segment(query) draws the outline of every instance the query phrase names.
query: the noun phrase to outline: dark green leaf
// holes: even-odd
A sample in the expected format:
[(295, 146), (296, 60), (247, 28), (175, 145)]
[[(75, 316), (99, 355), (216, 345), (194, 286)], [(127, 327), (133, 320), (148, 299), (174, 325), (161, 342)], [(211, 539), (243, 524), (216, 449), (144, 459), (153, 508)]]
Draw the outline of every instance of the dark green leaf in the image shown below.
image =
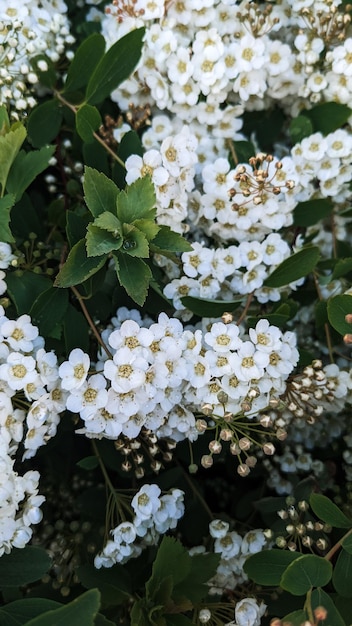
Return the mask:
[(317, 263), (320, 255), (320, 251), (318, 247), (314, 246), (310, 246), (303, 249), (284, 260), (264, 282), (264, 285), (271, 288), (276, 288), (287, 285), (292, 282), (306, 276), (313, 270)]
[(15, 241), (10, 228), (10, 212), (15, 202), (15, 196), (10, 193), (0, 199), (0, 241), (10, 243)]
[(293, 144), (295, 144), (302, 141), (302, 139), (312, 134), (313, 134), (313, 126), (311, 120), (305, 115), (300, 115), (291, 121), (289, 130), (291, 139)]
[(167, 226), (162, 225), (156, 237), (152, 241), (153, 248), (158, 248), (158, 251), (185, 252), (191, 251), (192, 247), (189, 242), (185, 239), (179, 234), (174, 232)]
[(351, 272), (352, 272), (352, 258), (343, 258), (339, 259), (334, 267), (333, 272), (331, 278), (333, 280), (337, 279)]
[(29, 312), (33, 321), (39, 328), (40, 334), (45, 337), (50, 336), (51, 331), (63, 320), (68, 306), (68, 294), (66, 290), (60, 290), (51, 286), (49, 289), (40, 294), (33, 304)]
[(56, 99), (53, 99), (45, 102), (37, 106), (30, 115), (28, 121), (28, 127), (27, 127), (29, 139), (35, 148), (41, 148), (55, 139), (59, 132), (61, 126), (63, 115), (62, 107)]
[(77, 213), (73, 211), (66, 211), (66, 233), (70, 247), (71, 248), (81, 239), (85, 237), (87, 231), (87, 227), (89, 223), (89, 214), (82, 216)]
[(319, 519), (332, 526), (338, 528), (352, 528), (352, 520), (347, 517), (329, 498), (321, 494), (312, 493), (310, 497), (310, 505), (314, 513)]
[(220, 561), (220, 555), (212, 553), (213, 554), (200, 554), (192, 555), (191, 560), (191, 568), (186, 578), (175, 586), (173, 594), (173, 598), (176, 600), (179, 598), (186, 598), (193, 604), (199, 603), (208, 593), (209, 589), (206, 584), (215, 574)]
[(84, 40), (75, 52), (75, 55), (69, 67), (64, 87), (64, 93), (78, 90), (87, 85), (94, 70), (101, 59), (105, 51), (105, 41), (103, 36), (99, 33), (94, 33)]
[(232, 312), (243, 303), (243, 298), (238, 300), (228, 301), (212, 299), (203, 299), (190, 296), (186, 296), (181, 299), (183, 305), (199, 317), (220, 317), (225, 312)]
[(328, 318), (331, 325), (335, 330), (342, 335), (352, 333), (352, 325), (345, 321), (345, 316), (352, 313), (352, 296), (348, 295), (338, 295), (333, 297), (328, 300), (327, 310), (328, 314)]
[(153, 566), (151, 577), (146, 584), (146, 596), (150, 601), (154, 601), (155, 595), (159, 588), (160, 583), (166, 578), (171, 576), (174, 586), (187, 578), (191, 571), (191, 557), (188, 553), (187, 549), (179, 542), (175, 539), (168, 536), (164, 536), (159, 547)]
[(7, 182), (7, 190), (16, 196), (16, 201), (20, 199), (23, 193), (27, 188), (35, 179), (38, 175), (48, 167), (49, 161), (55, 150), (55, 146), (45, 146), (41, 150), (28, 152), (21, 151), (16, 158), (10, 170)]
[(26, 130), (22, 124), (16, 124), (11, 128), (9, 132), (4, 135), (0, 135), (0, 189), (1, 195), (4, 195), (4, 191), (6, 187), (8, 175), (11, 167), (26, 137)]
[(94, 138), (93, 133), (101, 126), (102, 122), (101, 116), (97, 108), (88, 104), (83, 104), (77, 111), (75, 120), (76, 124), (76, 128), (77, 132), (82, 139), (87, 143), (94, 142)]
[(104, 174), (90, 167), (86, 167), (85, 170), (83, 186), (84, 190), (86, 204), (94, 217), (98, 217), (102, 213), (109, 211), (115, 213), (116, 200), (119, 191), (116, 185)]
[(327, 307), (327, 302), (322, 300), (317, 302), (316, 303), (314, 308), (315, 312), (315, 321), (317, 328), (323, 328), (326, 323), (328, 322)]
[[(313, 610), (318, 607), (323, 606), (328, 612), (326, 620), (321, 621), (319, 625), (324, 626), (346, 626), (341, 614), (335, 605), (329, 594), (320, 588), (316, 589), (312, 592), (311, 601)], [(345, 603), (349, 601), (345, 598)], [(351, 612), (349, 616), (351, 616)]]
[[(28, 59), (30, 63), (38, 77), (39, 81), (41, 85), (49, 88), (50, 90), (53, 89), (57, 81), (57, 72), (54, 63), (44, 54), (40, 54)], [(40, 61), (44, 61), (48, 68), (44, 70), (39, 68)]]
[(94, 624), (94, 626), (116, 626), (116, 622), (112, 622), (112, 621), (107, 619), (105, 616), (100, 613), (99, 612), (95, 619)]
[(244, 564), (244, 570), (248, 577), (255, 582), (261, 585), (276, 586), (280, 584), (281, 577), (289, 565), (298, 558), (299, 558), (301, 554), (292, 552), (275, 549), (265, 550), (248, 557)]
[(120, 192), (117, 198), (117, 215), (121, 222), (130, 224), (135, 220), (143, 218), (154, 219), (156, 214), (155, 204), (156, 200), (154, 187), (149, 176), (148, 176), (138, 179), (124, 190)]
[(326, 135), (334, 131), (344, 125), (351, 115), (352, 111), (347, 105), (334, 102), (325, 102), (327, 103), (320, 104), (304, 112), (304, 115), (310, 119), (313, 125), (314, 132), (320, 131), (322, 134)]
[(100, 214), (94, 221), (94, 226), (96, 226), (103, 230), (105, 230), (113, 234), (122, 236), (123, 232), (122, 231), (122, 227), (121, 223), (115, 215), (108, 211), (104, 211), (106, 212)]
[(294, 225), (296, 226), (307, 227), (315, 224), (332, 214), (333, 204), (330, 199), (322, 198), (298, 203), (294, 210)]
[(75, 309), (71, 304), (69, 304), (64, 321), (64, 330), (65, 348), (67, 354), (77, 347), (81, 348), (84, 352), (88, 352), (89, 348), (89, 326), (83, 314)]
[(342, 597), (337, 594), (331, 594), (331, 601), (328, 595), (330, 602), (334, 602), (334, 605), (338, 611), (341, 616), (341, 622), (337, 626), (350, 626), (351, 623), (350, 618), (352, 614), (352, 599)]
[(142, 49), (142, 42), (145, 30), (143, 27), (132, 31), (127, 34), (114, 44), (106, 53), (99, 62), (89, 80), (86, 92), (86, 101), (92, 104), (97, 104), (101, 102), (126, 79), (131, 75), (137, 64), (140, 58)]
[(345, 550), (341, 550), (334, 568), (333, 577), (333, 584), (335, 589), (339, 595), (348, 598), (352, 598), (352, 587), (351, 583), (352, 579), (352, 555)]
[(249, 159), (255, 155), (256, 151), (251, 141), (234, 141), (233, 144), (234, 151), (237, 158), (235, 163), (234, 156), (230, 150), (229, 155), (229, 159), (232, 159), (234, 168), (238, 163), (248, 163)]
[(77, 575), (82, 585), (87, 589), (98, 588), (101, 594), (101, 598), (103, 606), (117, 606), (127, 601), (131, 594), (132, 582), (128, 573), (124, 567), (119, 564), (117, 564), (108, 569), (101, 569), (97, 570), (93, 565), (83, 565), (78, 567), (77, 571)]
[(52, 286), (52, 282), (48, 277), (27, 270), (23, 272), (8, 272), (6, 276), (6, 280), (8, 291), (12, 301), (14, 302), (18, 315), (22, 315), (28, 312), (36, 299), (41, 293)]
[(152, 274), (150, 269), (142, 259), (117, 252), (114, 256), (115, 258), (117, 275), (121, 285), (123, 286), (130, 297), (138, 304), (142, 306), (144, 304), (148, 291), (150, 281), (152, 277)]
[(291, 613), (287, 615), (283, 618), (283, 622), (288, 624), (291, 626), (301, 626), (307, 621), (308, 617), (306, 611), (302, 609), (303, 610), (298, 610)]
[(83, 626), (94, 626), (95, 622), (95, 618), (98, 613), (100, 604), (100, 592), (96, 589), (92, 589), (78, 597), (68, 604), (57, 609), (45, 613), (27, 622), (24, 626)]
[(104, 264), (106, 259), (98, 257), (87, 257), (84, 238), (82, 239), (72, 248), (64, 265), (55, 280), (55, 286), (60, 287), (68, 287), (82, 283), (97, 272)]
[(25, 598), (8, 603), (0, 609), (0, 626), (22, 626), (26, 624), (28, 620), (50, 610), (61, 606), (61, 604), (55, 601), (44, 598)]
[(288, 591), (293, 595), (304, 595), (313, 587), (325, 586), (331, 579), (333, 571), (332, 564), (322, 557), (310, 554), (300, 556), (286, 568), (282, 576), (280, 582), (280, 586), (284, 589)]
[(342, 546), (344, 550), (348, 552), (350, 554), (352, 554), (352, 534), (348, 534), (342, 542)]
[(111, 251), (120, 249), (122, 244), (122, 239), (120, 235), (115, 236), (109, 232), (108, 232), (97, 227), (93, 224), (89, 224), (86, 237), (86, 248), (88, 257), (95, 257), (109, 254)]
[(93, 455), (94, 456), (89, 456), (84, 458), (77, 462), (77, 466), (82, 469), (89, 471), (96, 469), (99, 465), (99, 463), (97, 457)]
[(147, 237), (139, 229), (132, 225), (128, 224), (123, 224), (123, 242), (122, 247), (125, 252), (129, 255), (134, 257), (147, 258), (149, 257), (149, 245)]
[(1, 555), (0, 564), (0, 587), (19, 587), (39, 580), (49, 569), (51, 565), (51, 561), (46, 551), (42, 548), (31, 546), (27, 546), (22, 549), (15, 548), (8, 554)]

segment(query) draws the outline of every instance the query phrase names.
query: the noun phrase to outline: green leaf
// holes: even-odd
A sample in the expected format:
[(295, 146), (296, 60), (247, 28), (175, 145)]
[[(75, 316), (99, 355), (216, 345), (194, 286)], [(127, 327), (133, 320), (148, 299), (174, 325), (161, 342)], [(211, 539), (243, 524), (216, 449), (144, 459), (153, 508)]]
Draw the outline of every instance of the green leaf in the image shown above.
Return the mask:
[(320, 131), (322, 134), (326, 135), (343, 126), (347, 121), (351, 115), (352, 111), (347, 105), (334, 102), (327, 102), (316, 106), (311, 109), (305, 111), (304, 115), (310, 119), (313, 125), (314, 132)]
[(108, 211), (104, 211), (106, 212), (102, 213), (95, 219), (93, 224), (103, 230), (105, 230), (115, 235), (119, 234), (122, 238), (123, 231), (122, 233), (122, 227), (121, 223), (115, 215)]
[(147, 238), (144, 233), (139, 230), (134, 226), (130, 224), (123, 224), (123, 242), (122, 247), (125, 253), (129, 255), (134, 257), (147, 258), (149, 257), (149, 243)]
[(249, 159), (255, 155), (256, 151), (254, 146), (251, 141), (233, 141), (233, 147), (237, 158), (237, 162), (236, 164), (233, 158), (230, 150), (229, 154), (229, 158), (233, 160), (233, 164), (234, 168), (238, 163), (248, 163)]
[(112, 251), (120, 248), (122, 244), (122, 237), (118, 235), (116, 236), (108, 232), (97, 227), (93, 224), (89, 224), (88, 226), (86, 238), (86, 244), (87, 256), (90, 258), (108, 254)]
[(352, 554), (352, 534), (347, 534), (347, 536), (343, 539), (342, 544), (343, 549), (349, 553), (350, 554)]
[(47, 611), (61, 606), (61, 604), (52, 600), (44, 598), (24, 598), (9, 603), (0, 608), (0, 626), (22, 626), (27, 623), (28, 619), (35, 617)]
[(5, 105), (1, 105), (0, 108), (0, 135), (4, 135), (8, 133), (10, 129), (10, 124), (9, 117), (7, 111), (7, 109)]
[(191, 568), (186, 578), (179, 583), (175, 585), (173, 597), (176, 601), (179, 598), (186, 598), (193, 604), (200, 603), (204, 597), (208, 594), (209, 590), (208, 586), (206, 584), (215, 574), (220, 561), (220, 554), (216, 554), (196, 554), (191, 556)]
[(152, 243), (153, 249), (158, 249), (157, 251), (185, 252), (193, 250), (191, 244), (179, 234), (174, 232), (167, 226), (162, 225), (158, 233), (154, 239)]
[(19, 587), (39, 580), (49, 569), (51, 565), (51, 561), (46, 551), (42, 548), (31, 546), (27, 546), (22, 549), (15, 548), (8, 554), (1, 555), (0, 563), (0, 587)]
[(23, 193), (27, 188), (35, 179), (38, 175), (48, 167), (49, 161), (55, 151), (55, 146), (47, 146), (37, 151), (26, 152), (22, 151), (19, 153), (11, 167), (7, 181), (7, 190), (15, 196), (17, 201), (21, 198)]
[(97, 108), (88, 104), (83, 104), (77, 111), (75, 120), (77, 132), (84, 142), (89, 143), (94, 142), (94, 138), (93, 133), (101, 126), (102, 122), (101, 116)]
[(342, 335), (348, 334), (352, 332), (352, 325), (345, 321), (345, 315), (352, 313), (352, 296), (348, 295), (338, 295), (333, 297), (328, 300), (327, 310), (328, 314), (328, 318), (331, 325), (336, 331)]
[(66, 353), (70, 352), (77, 347), (81, 348), (84, 352), (88, 352), (89, 348), (89, 326), (83, 314), (75, 309), (71, 304), (68, 305), (64, 320), (64, 336)]
[(352, 587), (351, 583), (352, 579), (352, 555), (345, 550), (341, 550), (335, 565), (332, 579), (334, 587), (338, 594), (343, 597), (352, 598)]
[(3, 197), (6, 186), (8, 175), (11, 167), (26, 137), (26, 130), (22, 124), (16, 124), (4, 135), (0, 135), (0, 192)]
[(173, 537), (164, 536), (162, 540), (153, 564), (152, 574), (146, 585), (146, 596), (148, 601), (156, 602), (158, 597), (157, 594), (161, 582), (168, 577), (171, 576), (174, 587), (182, 581), (184, 581), (191, 572), (191, 557), (185, 547)]
[(59, 102), (55, 99), (49, 100), (37, 106), (32, 112), (29, 117), (27, 127), (29, 140), (35, 148), (40, 148), (49, 143), (57, 137), (61, 126), (63, 115), (63, 109)]
[(78, 90), (87, 85), (93, 72), (103, 56), (105, 51), (105, 41), (103, 36), (99, 33), (94, 33), (86, 39), (80, 45), (76, 51), (73, 59), (69, 67), (65, 83), (63, 93), (65, 93)]
[(15, 196), (12, 194), (8, 194), (0, 199), (0, 241), (10, 243), (15, 241), (10, 228), (10, 212), (15, 202)]
[(105, 616), (100, 613), (99, 612), (95, 619), (94, 624), (94, 626), (116, 626), (116, 622), (112, 622), (112, 621), (107, 619)]
[(308, 554), (299, 557), (287, 567), (282, 576), (280, 582), (280, 586), (289, 592), (293, 595), (304, 595), (313, 587), (325, 586), (331, 579), (333, 571), (332, 564), (324, 558), (314, 555)]
[(77, 213), (73, 211), (68, 210), (66, 213), (66, 233), (69, 244), (71, 249), (80, 239), (85, 237), (90, 218), (89, 214), (82, 216)]
[(15, 306), (19, 316), (28, 312), (36, 299), (41, 293), (52, 286), (52, 281), (46, 276), (32, 272), (27, 270), (23, 272), (8, 272), (6, 276), (7, 289), (11, 299)]
[(92, 455), (84, 458), (77, 462), (76, 465), (80, 468), (89, 471), (96, 469), (99, 465), (99, 464), (98, 460), (96, 456)]
[(199, 317), (221, 317), (224, 312), (232, 312), (243, 303), (243, 298), (238, 300), (228, 301), (212, 299), (203, 299), (190, 296), (186, 296), (181, 299), (183, 305)]
[(54, 284), (58, 287), (70, 287), (82, 283), (93, 275), (104, 265), (106, 258), (94, 257), (87, 257), (85, 245), (85, 240), (81, 239), (71, 250), (63, 267), (57, 276)]
[(125, 567), (119, 564), (117, 564), (108, 569), (102, 569), (98, 570), (92, 565), (85, 565), (79, 566), (76, 572), (80, 582), (86, 589), (98, 588), (101, 594), (101, 598), (103, 606), (116, 606), (126, 602), (131, 595), (132, 591), (132, 581)]
[(318, 589), (313, 590), (311, 597), (311, 602), (313, 610), (318, 607), (323, 606), (328, 612), (326, 620), (321, 622), (321, 626), (341, 626), (346, 626), (341, 614), (335, 605), (329, 594), (322, 589), (318, 588)]
[(135, 302), (141, 306), (144, 304), (148, 291), (150, 281), (152, 278), (152, 274), (150, 269), (142, 259), (118, 252), (113, 255), (115, 259), (117, 275), (120, 283), (125, 289), (128, 294)]
[[(57, 76), (56, 65), (44, 54), (39, 54), (34, 57), (28, 59), (31, 65), (38, 77), (39, 81), (41, 85), (47, 87), (51, 90), (55, 87), (57, 80)], [(47, 69), (43, 70), (39, 68), (40, 61), (44, 61), (47, 65)]]
[(302, 139), (312, 134), (313, 134), (313, 126), (311, 120), (305, 115), (299, 115), (298, 117), (293, 119), (290, 124), (289, 130), (292, 143), (295, 144), (302, 141)]
[(335, 609), (341, 617), (341, 621), (339, 622), (337, 626), (350, 626), (351, 622), (350, 618), (352, 614), (352, 599), (342, 597), (337, 594), (331, 594), (331, 600), (329, 595), (328, 597), (329, 599), (335, 608)]
[(300, 557), (301, 555), (297, 553), (275, 549), (265, 550), (248, 557), (244, 564), (244, 570), (248, 577), (255, 582), (261, 585), (276, 586), (280, 584), (281, 577), (289, 565)]
[(333, 204), (330, 199), (322, 198), (298, 203), (294, 210), (294, 226), (308, 227), (317, 223), (321, 220), (331, 215), (333, 208)]
[(320, 255), (319, 247), (313, 246), (304, 248), (283, 261), (264, 282), (264, 285), (271, 288), (275, 288), (287, 285), (292, 282), (306, 276), (313, 270), (317, 263)]
[(102, 213), (109, 211), (115, 213), (116, 200), (119, 191), (116, 185), (104, 174), (92, 168), (86, 166), (85, 169), (83, 187), (87, 206), (94, 217), (98, 217)]
[(133, 225), (134, 226), (138, 228), (138, 230), (142, 231), (148, 240), (149, 241), (153, 240), (159, 231), (161, 227), (156, 224), (150, 219), (136, 219), (138, 220), (134, 220)]
[(144, 27), (131, 31), (115, 43), (106, 53), (99, 62), (89, 80), (86, 92), (86, 101), (92, 104), (97, 104), (101, 102), (126, 79), (131, 75), (137, 64), (140, 58), (142, 49), (142, 42), (145, 31)]
[(99, 610), (100, 602), (100, 592), (96, 589), (92, 589), (81, 595), (71, 602), (66, 605), (54, 610), (45, 613), (27, 622), (24, 626), (83, 626), (94, 626), (96, 616)]
[(138, 179), (130, 185), (123, 191), (120, 192), (117, 198), (117, 215), (121, 222), (131, 224), (135, 220), (143, 218), (154, 219), (156, 214), (155, 204), (156, 200), (154, 187), (149, 176)]
[(282, 621), (285, 623), (289, 624), (289, 626), (301, 626), (307, 621), (308, 617), (306, 611), (302, 609), (303, 610), (300, 610), (294, 611), (284, 617)]
[(352, 272), (352, 258), (343, 258), (339, 259), (334, 267), (333, 272), (331, 278), (333, 280), (335, 280), (351, 272)]
[(167, 626), (193, 626), (191, 625), (195, 623), (185, 616), (180, 614), (173, 615), (171, 614), (167, 614)]
[(347, 517), (329, 498), (321, 494), (312, 493), (309, 500), (311, 508), (317, 517), (324, 522), (336, 528), (352, 528), (352, 520)]
[(40, 294), (33, 304), (29, 312), (34, 322), (39, 328), (41, 335), (45, 337), (50, 336), (50, 334), (57, 324), (59, 324), (64, 318), (68, 305), (68, 292), (65, 290), (60, 290), (51, 286), (49, 289)]

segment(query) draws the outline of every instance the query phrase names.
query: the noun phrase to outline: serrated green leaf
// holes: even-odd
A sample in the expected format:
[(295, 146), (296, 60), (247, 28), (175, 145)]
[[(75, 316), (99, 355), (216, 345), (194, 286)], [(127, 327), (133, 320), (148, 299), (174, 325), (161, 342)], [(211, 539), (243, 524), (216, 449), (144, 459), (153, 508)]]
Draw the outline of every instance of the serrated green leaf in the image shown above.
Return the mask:
[(46, 146), (37, 151), (26, 152), (20, 151), (12, 165), (9, 173), (6, 186), (9, 193), (13, 193), (17, 201), (21, 198), (23, 193), (27, 188), (35, 179), (38, 175), (48, 167), (49, 161), (55, 151), (56, 146)]
[(287, 285), (290, 283), (308, 275), (315, 267), (318, 261), (321, 252), (317, 246), (310, 246), (305, 248), (304, 248), (283, 261), (264, 282), (264, 285), (271, 288), (276, 288)]
[(336, 591), (340, 596), (348, 598), (352, 598), (352, 587), (351, 583), (352, 579), (352, 555), (345, 550), (341, 550), (335, 563), (332, 581)]
[(159, 231), (156, 236), (153, 240), (152, 245), (154, 250), (160, 252), (164, 251), (177, 252), (187, 252), (192, 250), (190, 243), (179, 234), (171, 230), (168, 226), (162, 225)]
[(13, 272), (8, 272), (6, 276), (7, 289), (11, 299), (15, 306), (19, 316), (28, 312), (36, 299), (41, 293), (52, 286), (52, 281), (46, 276), (29, 271), (24, 271), (23, 273)]
[(317, 223), (321, 220), (331, 215), (333, 208), (333, 204), (331, 200), (326, 198), (320, 198), (298, 203), (295, 208), (293, 213), (295, 226), (308, 227)]
[(11, 167), (26, 137), (26, 130), (22, 124), (18, 124), (10, 129), (8, 133), (0, 136), (0, 192), (1, 196), (4, 196), (8, 175)]
[(15, 196), (12, 194), (8, 194), (0, 199), (0, 241), (10, 243), (15, 241), (10, 228), (10, 212), (15, 202)]
[(76, 51), (68, 70), (63, 92), (64, 93), (75, 91), (85, 87), (89, 81), (91, 76), (104, 54), (105, 50), (105, 41), (103, 36), (99, 33), (94, 33), (82, 42)]
[(309, 500), (311, 508), (317, 517), (324, 522), (336, 528), (352, 528), (352, 520), (347, 517), (329, 498), (321, 494), (312, 493)]
[(317, 105), (311, 109), (305, 111), (304, 115), (310, 119), (313, 125), (314, 132), (320, 131), (322, 134), (326, 135), (342, 127), (347, 121), (351, 115), (352, 111), (347, 105), (335, 102), (327, 102), (322, 104)]
[(31, 546), (27, 546), (22, 549), (15, 548), (8, 554), (1, 555), (0, 564), (0, 587), (19, 587), (39, 580), (49, 569), (51, 565), (51, 560), (46, 551), (42, 548)]
[(352, 332), (352, 325), (345, 321), (345, 315), (352, 313), (352, 296), (348, 295), (338, 295), (333, 297), (328, 300), (327, 308), (328, 318), (331, 325), (338, 332), (342, 335), (348, 334)]
[(77, 109), (75, 120), (77, 133), (78, 133), (82, 140), (88, 143), (94, 142), (94, 138), (93, 133), (101, 126), (102, 122), (101, 116), (97, 108), (88, 104), (85, 104)]
[(59, 132), (63, 117), (63, 110), (61, 105), (56, 99), (52, 99), (37, 106), (30, 114), (27, 127), (29, 140), (35, 148), (41, 148), (55, 139)]
[(152, 274), (150, 269), (143, 260), (137, 257), (132, 257), (121, 252), (113, 253), (115, 261), (117, 275), (120, 283), (124, 288), (128, 294), (135, 302), (141, 306), (143, 305), (147, 296), (150, 281), (152, 278)]
[(150, 219), (138, 219), (133, 221), (133, 226), (138, 227), (138, 230), (142, 231), (148, 240), (149, 241), (153, 240), (161, 228), (155, 222)]
[(35, 301), (30, 309), (29, 313), (33, 321), (39, 328), (41, 335), (45, 337), (50, 336), (50, 334), (57, 324), (63, 321), (68, 305), (68, 294), (66, 290), (60, 290), (51, 286), (49, 289), (41, 293)]
[(346, 626), (346, 625), (339, 611), (336, 607), (332, 599), (329, 594), (322, 589), (318, 588), (318, 589), (313, 590), (311, 597), (311, 602), (313, 611), (318, 607), (323, 606), (327, 611), (327, 619), (321, 622), (322, 626), (342, 626)]
[(78, 597), (71, 602), (59, 608), (45, 613), (27, 622), (24, 626), (83, 626), (94, 626), (95, 618), (98, 613), (100, 605), (100, 592), (96, 589), (91, 589)]
[(122, 247), (124, 252), (133, 257), (148, 258), (149, 256), (149, 243), (147, 237), (139, 229), (134, 226), (130, 224), (123, 224), (123, 242)]
[(84, 238), (82, 239), (72, 248), (64, 265), (57, 276), (54, 284), (58, 287), (69, 287), (80, 284), (96, 273), (104, 264), (106, 259), (98, 257), (87, 257)]
[(1, 607), (0, 612), (0, 626), (24, 626), (28, 621), (28, 619), (35, 617), (49, 610), (55, 609), (61, 606), (60, 602), (44, 598), (24, 598), (9, 603)]
[(203, 299), (190, 296), (186, 296), (181, 299), (183, 305), (199, 317), (220, 317), (225, 312), (232, 312), (243, 303), (243, 299), (228, 301), (212, 299)]
[(136, 180), (117, 196), (117, 215), (121, 222), (130, 224), (136, 220), (141, 218), (154, 219), (156, 212), (155, 205), (156, 199), (154, 187), (149, 176), (147, 176)]
[(89, 224), (88, 227), (86, 237), (86, 244), (87, 256), (90, 258), (109, 254), (111, 251), (120, 249), (122, 244), (122, 239), (119, 235), (116, 237), (111, 233), (101, 229), (93, 224)]
[(342, 258), (337, 261), (337, 262), (334, 267), (333, 272), (331, 278), (331, 280), (335, 280), (351, 272), (352, 272), (352, 258)]
[(281, 587), (293, 595), (305, 595), (312, 587), (324, 587), (331, 579), (333, 571), (332, 564), (324, 558), (315, 555), (307, 554), (299, 557), (288, 566), (282, 575), (280, 582)]
[(293, 144), (297, 143), (302, 141), (302, 139), (312, 134), (313, 132), (313, 126), (311, 120), (305, 115), (300, 115), (291, 121), (289, 130), (291, 139)]
[(142, 42), (145, 31), (144, 27), (131, 31), (115, 43), (100, 60), (89, 80), (86, 92), (86, 101), (91, 104), (97, 104), (101, 102), (126, 79), (131, 75), (137, 64), (140, 58), (142, 49)]
[(121, 223), (116, 216), (109, 212), (110, 211), (106, 211), (100, 214), (94, 221), (94, 226), (98, 226), (100, 229), (105, 230), (115, 235), (120, 234), (118, 235), (122, 236), (122, 227)]
[(101, 598), (103, 606), (117, 606), (126, 602), (131, 595), (132, 586), (132, 582), (129, 574), (125, 568), (119, 564), (117, 564), (107, 570), (102, 568), (98, 570), (92, 565), (80, 565), (76, 570), (80, 583), (87, 589), (98, 588), (101, 594)]
[(116, 185), (104, 174), (92, 168), (86, 166), (85, 169), (83, 187), (87, 206), (94, 217), (98, 217), (102, 213), (109, 211), (115, 214), (116, 199), (119, 191)]
[(244, 564), (244, 570), (248, 577), (255, 582), (262, 585), (273, 586), (279, 586), (282, 575), (290, 564), (300, 557), (300, 554), (292, 552), (275, 549), (270, 550), (264, 550), (248, 557)]
[(146, 596), (148, 601), (154, 602), (157, 591), (161, 582), (168, 577), (172, 577), (173, 587), (185, 580), (191, 571), (191, 557), (184, 546), (174, 538), (165, 535), (162, 540), (153, 564), (152, 574), (146, 585)]

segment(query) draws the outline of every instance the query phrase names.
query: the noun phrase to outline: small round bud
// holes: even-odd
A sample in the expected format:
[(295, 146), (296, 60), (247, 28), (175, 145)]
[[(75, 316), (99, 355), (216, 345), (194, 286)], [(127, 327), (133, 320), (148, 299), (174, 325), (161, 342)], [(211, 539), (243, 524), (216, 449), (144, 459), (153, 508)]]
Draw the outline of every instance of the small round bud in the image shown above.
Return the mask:
[(198, 465), (197, 465), (193, 463), (189, 465), (188, 470), (190, 474), (194, 474), (197, 473), (198, 469)]
[(273, 444), (271, 443), (265, 443), (263, 446), (263, 450), (264, 454), (271, 456), (275, 453), (275, 448)]
[(199, 612), (198, 619), (201, 624), (207, 624), (211, 619), (211, 613), (209, 609), (201, 609)]
[(319, 606), (314, 609), (314, 616), (317, 621), (322, 621), (326, 620), (327, 616), (327, 611), (324, 607), (320, 606)]
[(240, 449), (245, 451), (249, 449), (251, 446), (251, 441), (246, 437), (242, 437), (241, 439), (240, 437), (238, 444), (240, 448)]
[(235, 455), (239, 455), (241, 451), (238, 444), (235, 442), (233, 442), (230, 446), (230, 450), (231, 454)]
[(280, 548), (285, 548), (287, 544), (287, 543), (284, 537), (280, 536), (278, 537), (277, 537), (275, 541), (276, 545)]
[(216, 440), (212, 440), (209, 444), (209, 446), (208, 446), (211, 453), (215, 454), (219, 454), (221, 452), (222, 448), (222, 446), (220, 442)]
[(220, 432), (220, 439), (221, 439), (226, 442), (231, 440), (232, 438), (232, 431), (229, 429), (222, 429)]
[(220, 403), (224, 405), (228, 402), (228, 395), (227, 393), (223, 391), (219, 391), (217, 395), (217, 398)]
[(257, 458), (253, 456), (248, 456), (245, 462), (248, 467), (253, 468), (257, 463)]
[(221, 317), (222, 321), (224, 324), (228, 324), (232, 322), (233, 320), (233, 315), (229, 312), (224, 312), (222, 316)]
[(207, 423), (206, 421), (202, 419), (199, 419), (197, 420), (195, 425), (198, 432), (203, 433), (207, 430)]
[(213, 464), (213, 459), (211, 455), (203, 455), (201, 459), (201, 465), (206, 469), (210, 468)]
[(250, 472), (250, 468), (245, 464), (240, 464), (237, 469), (238, 474), (242, 477), (246, 477), (249, 473)]
[(206, 403), (208, 404), (204, 404), (201, 408), (202, 413), (207, 416), (210, 416), (213, 412), (214, 408), (212, 404)]

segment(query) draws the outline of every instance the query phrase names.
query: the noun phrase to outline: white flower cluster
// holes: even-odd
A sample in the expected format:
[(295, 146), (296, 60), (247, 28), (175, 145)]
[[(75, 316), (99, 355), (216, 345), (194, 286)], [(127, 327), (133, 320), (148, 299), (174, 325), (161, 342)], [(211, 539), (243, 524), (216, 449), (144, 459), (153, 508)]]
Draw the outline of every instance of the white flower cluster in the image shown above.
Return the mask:
[[(64, 52), (66, 47), (73, 43), (74, 39), (70, 33), (66, 3), (62, 0), (24, 0), (20, 3), (16, 0), (6, 0), (0, 8), (0, 104), (11, 105), (13, 118), (36, 104), (35, 94), (33, 88), (38, 82), (37, 71), (46, 71), (48, 67), (45, 57), (49, 58), (52, 62), (56, 62)], [(32, 59), (40, 58), (35, 68), (32, 64)]]
[(96, 568), (111, 567), (116, 563), (124, 563), (131, 559), (139, 556), (145, 547), (157, 544), (160, 536), (169, 530), (176, 528), (178, 520), (184, 515), (183, 492), (178, 489), (173, 489), (168, 493), (161, 495), (161, 489), (155, 484), (144, 484), (131, 500), (131, 506), (135, 514), (132, 522), (122, 522), (110, 532), (112, 539), (108, 540), (102, 551), (95, 557), (94, 564)]
[(117, 439), (120, 434), (133, 438), (137, 437), (142, 427), (152, 430), (159, 437), (167, 437), (177, 442), (186, 438), (192, 441), (199, 437), (194, 414), (204, 404), (211, 404), (215, 414), (224, 415), (224, 404), (219, 397), (219, 391), (227, 394), (226, 411), (243, 414), (243, 401), (250, 402), (250, 416), (267, 407), (271, 396), (281, 395), (286, 389), (285, 381), (298, 361), (295, 335), (291, 332), (283, 332), (261, 319), (246, 337), (235, 324), (213, 323), (208, 330), (184, 328), (180, 321), (161, 312), (157, 322), (146, 327), (138, 315), (134, 314), (134, 319), (126, 319), (114, 329), (102, 333), (112, 352), (112, 358), (106, 358), (96, 364), (96, 369), (104, 372), (88, 376), (89, 357), (79, 349), (72, 351), (68, 360), (59, 367), (61, 385), (67, 394), (66, 407), (73, 412), (79, 413), (85, 427), (77, 431), (90, 437)]
[(8, 243), (0, 242), (0, 297), (5, 293), (7, 289), (6, 279), (6, 273), (2, 270), (6, 270), (10, 265), (17, 258), (13, 255), (11, 247)]
[(261, 617), (265, 614), (266, 606), (263, 602), (259, 605), (255, 598), (245, 598), (236, 603), (235, 612), (235, 620), (228, 623), (224, 626), (260, 626), (261, 622)]

